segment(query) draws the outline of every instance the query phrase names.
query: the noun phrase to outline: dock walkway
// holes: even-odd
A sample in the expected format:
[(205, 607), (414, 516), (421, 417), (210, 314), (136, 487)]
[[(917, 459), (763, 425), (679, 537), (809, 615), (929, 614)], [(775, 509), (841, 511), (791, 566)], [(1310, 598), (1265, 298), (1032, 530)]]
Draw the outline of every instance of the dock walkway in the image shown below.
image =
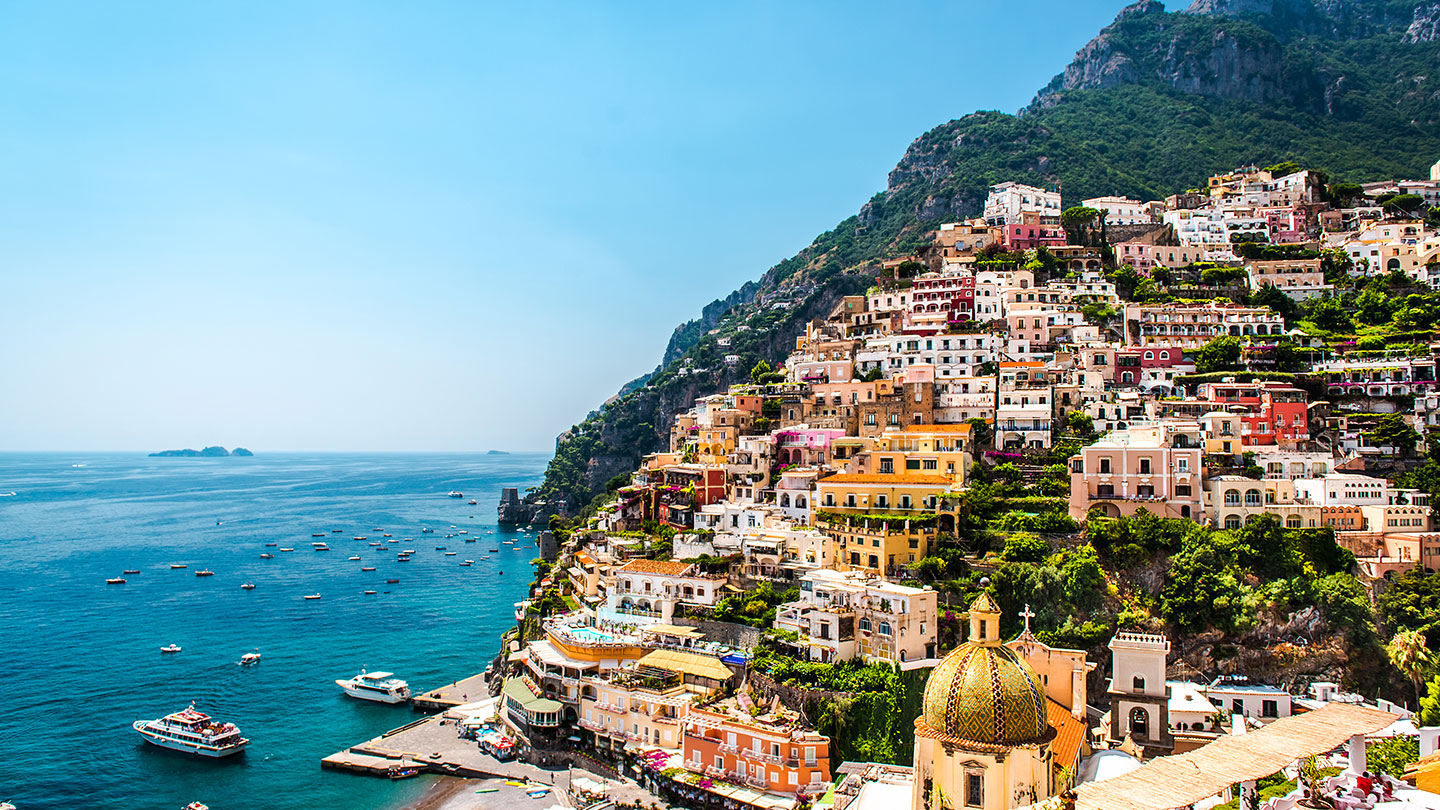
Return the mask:
[(418, 709), (425, 711), (441, 711), (461, 705), (489, 698), (491, 694), (483, 672), (438, 688), (415, 694), (412, 699), (412, 704)]

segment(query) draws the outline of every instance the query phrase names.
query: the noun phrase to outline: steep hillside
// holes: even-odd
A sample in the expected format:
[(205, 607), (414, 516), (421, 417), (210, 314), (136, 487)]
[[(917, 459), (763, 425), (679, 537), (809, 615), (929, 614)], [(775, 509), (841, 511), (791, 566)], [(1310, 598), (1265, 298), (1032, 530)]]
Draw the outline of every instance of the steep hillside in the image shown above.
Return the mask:
[(878, 261), (912, 251), (940, 223), (978, 214), (989, 184), (1009, 180), (1060, 187), (1068, 206), (1085, 197), (1111, 193), (1153, 199), (1196, 186), (1208, 175), (1246, 164), (1293, 160), (1348, 181), (1422, 176), (1440, 153), (1440, 3), (1403, 0), (1198, 0), (1185, 12), (1169, 12), (1151, 0), (1125, 8), (1019, 115), (981, 111), (936, 127), (913, 142), (889, 177), (886, 190), (798, 254), (769, 269), (762, 278), (707, 306), (699, 318), (677, 328), (658, 368), (639, 387), (631, 386), (564, 435), (537, 496), (572, 512), (585, 504), (616, 474), (631, 471), (642, 455), (660, 449), (676, 411), (743, 378), (759, 359), (778, 362), (809, 319), (825, 316), (840, 297), (866, 288)]

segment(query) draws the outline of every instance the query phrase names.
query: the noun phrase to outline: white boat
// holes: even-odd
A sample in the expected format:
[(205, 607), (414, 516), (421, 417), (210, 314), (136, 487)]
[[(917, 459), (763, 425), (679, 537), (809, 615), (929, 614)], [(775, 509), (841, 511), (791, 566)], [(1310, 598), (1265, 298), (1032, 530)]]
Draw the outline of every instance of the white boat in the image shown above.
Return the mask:
[(243, 751), (249, 740), (242, 737), (238, 728), (233, 723), (217, 723), (205, 714), (196, 710), (193, 703), (186, 709), (155, 720), (137, 720), (131, 726), (149, 742), (163, 748), (214, 758), (224, 757)]
[(463, 498), (464, 496), (462, 492), (455, 490), (453, 490), (448, 493), (448, 497), (455, 498)]
[(160, 649), (162, 653), (179, 653), (183, 649), (178, 645), (172, 643), (161, 647)]
[(108, 578), (105, 580), (107, 584), (126, 584), (127, 580), (122, 577), (116, 577), (114, 578)]
[(274, 555), (267, 552), (261, 554), (259, 558), (266, 559), (273, 559)]
[(421, 529), (421, 533), (434, 533), (434, 529), (432, 528), (425, 527)]
[(245, 582), (240, 587), (245, 590), (253, 590), (257, 586), (250, 582)]
[(261, 659), (261, 655), (258, 650), (250, 653), (243, 654), (241, 658), (237, 663), (243, 666), (247, 666), (257, 664)]
[(173, 570), (179, 569), (183, 569), (187, 568), (187, 564), (171, 564), (170, 567)]
[(348, 561), (359, 561), (361, 558), (358, 556), (352, 556), (348, 558)]
[(362, 669), (361, 673), (351, 679), (334, 681), (350, 696), (361, 699), (390, 704), (402, 703), (410, 699), (411, 694), (406, 682), (396, 678), (389, 672), (367, 672)]
[(322, 598), (322, 595), (318, 593), (315, 594), (302, 596), (304, 600), (318, 600)]

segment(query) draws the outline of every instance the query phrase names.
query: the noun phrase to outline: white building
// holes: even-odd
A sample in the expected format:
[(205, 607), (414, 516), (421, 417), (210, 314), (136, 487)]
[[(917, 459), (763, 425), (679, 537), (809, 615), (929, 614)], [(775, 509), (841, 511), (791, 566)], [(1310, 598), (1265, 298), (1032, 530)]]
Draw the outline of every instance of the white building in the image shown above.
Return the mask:
[(1153, 223), (1153, 204), (1118, 196), (1104, 196), (1082, 200), (1081, 205), (1105, 211), (1104, 221), (1108, 225), (1123, 225)]
[(988, 225), (995, 226), (1020, 223), (1024, 214), (1038, 214), (1042, 223), (1058, 223), (1061, 212), (1061, 196), (1059, 192), (1046, 190), (1010, 181), (991, 186), (984, 208), (984, 217)]
[(892, 583), (861, 571), (842, 572), (822, 568), (805, 574), (800, 581), (801, 598), (779, 607), (774, 627), (798, 633), (814, 661), (837, 662), (859, 657), (867, 661), (877, 660), (904, 663), (932, 659), (936, 654), (937, 595), (934, 591)]
[(600, 613), (603, 620), (627, 623), (670, 623), (677, 605), (682, 603), (711, 607), (720, 601), (727, 576), (702, 574), (696, 566), (683, 562), (636, 559), (613, 571), (607, 593), (606, 608)]

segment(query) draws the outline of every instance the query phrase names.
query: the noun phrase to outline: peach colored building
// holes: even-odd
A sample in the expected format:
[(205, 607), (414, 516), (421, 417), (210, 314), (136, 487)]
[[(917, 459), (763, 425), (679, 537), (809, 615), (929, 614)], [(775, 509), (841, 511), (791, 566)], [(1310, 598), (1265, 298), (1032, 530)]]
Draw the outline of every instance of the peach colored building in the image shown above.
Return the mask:
[(1162, 517), (1202, 520), (1204, 504), (1201, 477), (1202, 451), (1194, 437), (1194, 422), (1164, 422), (1132, 424), (1128, 430), (1112, 432), (1071, 458), (1071, 489), (1069, 513), (1078, 521), (1092, 514), (1108, 517), (1128, 516), (1143, 508)]

